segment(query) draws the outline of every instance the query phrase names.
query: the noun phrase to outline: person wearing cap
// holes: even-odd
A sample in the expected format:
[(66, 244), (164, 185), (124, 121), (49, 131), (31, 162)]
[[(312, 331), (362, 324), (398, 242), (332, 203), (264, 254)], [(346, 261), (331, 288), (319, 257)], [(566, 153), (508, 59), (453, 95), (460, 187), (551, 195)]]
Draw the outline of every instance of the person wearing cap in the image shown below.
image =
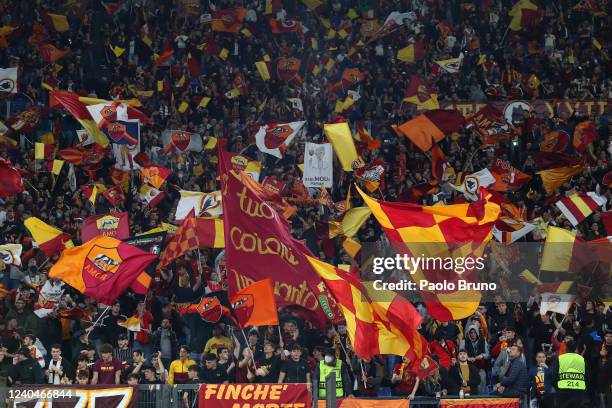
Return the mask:
[(213, 384), (225, 384), (229, 383), (229, 379), (226, 371), (221, 367), (217, 363), (217, 356), (212, 353), (208, 353), (203, 356), (204, 367), (201, 370), (201, 378), (203, 382)]
[(477, 367), (468, 361), (468, 352), (464, 349), (459, 349), (457, 361), (451, 365), (449, 372), (449, 382), (451, 385), (448, 390), (449, 394), (455, 395), (459, 395), (459, 391), (463, 390), (465, 395), (478, 395), (478, 388), (480, 384), (480, 378)]
[(302, 348), (298, 343), (294, 343), (292, 347), (291, 346), (290, 358), (284, 362), (281, 368), (278, 380), (278, 383), (306, 383), (309, 393), (311, 390), (312, 383), (311, 381), (311, 377), (307, 361), (302, 358)]
[(335, 373), (335, 393), (337, 398), (348, 397), (353, 397), (352, 386), (348, 370), (344, 362), (336, 358), (336, 354), (334, 349), (328, 348), (325, 352), (324, 358), (315, 368), (312, 381), (317, 383), (319, 388), (318, 395), (318, 399), (325, 399), (327, 395), (326, 386), (326, 379), (332, 372)]
[(18, 351), (13, 359), (13, 365), (10, 370), (8, 379), (10, 385), (23, 384), (44, 384), (44, 373), (38, 362), (31, 357), (30, 350), (23, 345)]

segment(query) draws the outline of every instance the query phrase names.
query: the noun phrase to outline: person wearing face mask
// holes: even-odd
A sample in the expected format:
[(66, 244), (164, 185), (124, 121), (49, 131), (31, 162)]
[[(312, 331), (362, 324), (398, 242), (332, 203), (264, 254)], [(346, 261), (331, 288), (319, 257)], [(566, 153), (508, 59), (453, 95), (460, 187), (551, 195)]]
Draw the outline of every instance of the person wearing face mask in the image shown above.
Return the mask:
[(333, 371), (335, 374), (335, 392), (337, 398), (348, 397), (353, 397), (352, 387), (347, 366), (340, 360), (336, 358), (335, 349), (329, 348), (325, 352), (324, 359), (320, 361), (313, 374), (313, 383), (318, 383), (319, 389), (318, 395), (319, 399), (325, 399), (327, 395), (325, 384), (326, 384), (326, 379)]

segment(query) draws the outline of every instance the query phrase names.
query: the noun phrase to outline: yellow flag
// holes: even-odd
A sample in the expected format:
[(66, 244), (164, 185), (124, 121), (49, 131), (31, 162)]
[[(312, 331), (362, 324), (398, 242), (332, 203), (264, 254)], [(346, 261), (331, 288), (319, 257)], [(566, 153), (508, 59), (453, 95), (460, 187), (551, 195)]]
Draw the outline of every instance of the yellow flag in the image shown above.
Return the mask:
[(342, 30), (338, 31), (338, 35), (343, 39), (345, 39), (348, 35), (348, 34), (344, 29), (340, 29)]
[(268, 67), (265, 61), (257, 61), (256, 63), (256, 67), (262, 79), (266, 81), (271, 79), (270, 73), (268, 69)]
[(202, 97), (198, 105), (198, 107), (203, 107), (205, 108), (207, 106), (211, 99), (210, 97)]
[(557, 227), (549, 226), (547, 230), (547, 235), (542, 255), (541, 270), (557, 272), (567, 272), (570, 268), (573, 252), (573, 246), (576, 240), (576, 235), (570, 231)]
[(229, 55), (229, 50), (225, 48), (223, 48), (219, 54), (219, 56), (222, 60), (226, 61)]
[(582, 172), (584, 166), (578, 165), (575, 166), (555, 168), (541, 171), (536, 173), (541, 177), (544, 187), (545, 191), (550, 194), (556, 191), (565, 183), (571, 179), (573, 175), (577, 174)]
[(358, 14), (355, 9), (351, 8), (352, 9), (349, 9), (346, 15), (352, 20), (356, 19), (358, 16)]
[(177, 81), (177, 85), (180, 89), (181, 88), (184, 86), (186, 80), (185, 75), (182, 75), (178, 82)]
[(43, 143), (37, 143), (39, 142), (35, 143), (35, 159), (38, 160), (43, 160), (45, 157), (45, 144)]
[(124, 53), (126, 49), (118, 46), (113, 46), (109, 45), (110, 48), (115, 56), (118, 58)]
[(50, 18), (54, 29), (58, 32), (65, 32), (69, 30), (69, 24), (66, 16), (64, 15), (60, 15), (56, 14), (48, 13), (48, 15)]
[(164, 88), (164, 82), (163, 80), (159, 80), (158, 82), (157, 80), (157, 90), (158, 92), (162, 92)]
[(364, 163), (357, 153), (349, 126), (345, 123), (324, 124), (324, 132), (331, 143), (337, 156), (341, 163), (344, 171), (350, 172), (357, 168), (363, 167)]
[(217, 138), (212, 136), (210, 136), (206, 144), (203, 148), (206, 150), (211, 150), (215, 148), (217, 144)]
[(64, 162), (64, 160), (55, 160), (53, 161), (52, 174), (57, 175), (59, 175), (62, 169)]
[(248, 38), (252, 37), (252, 34), (249, 29), (245, 27), (245, 28), (242, 29), (241, 32), (244, 36)]
[(187, 102), (184, 101), (183, 100), (179, 106), (178, 111), (181, 113), (183, 113), (188, 109), (189, 105)]
[(369, 218), (371, 214), (371, 209), (367, 206), (363, 207), (358, 207), (350, 209), (344, 216), (342, 222), (343, 234), (348, 237), (353, 237), (363, 225)]

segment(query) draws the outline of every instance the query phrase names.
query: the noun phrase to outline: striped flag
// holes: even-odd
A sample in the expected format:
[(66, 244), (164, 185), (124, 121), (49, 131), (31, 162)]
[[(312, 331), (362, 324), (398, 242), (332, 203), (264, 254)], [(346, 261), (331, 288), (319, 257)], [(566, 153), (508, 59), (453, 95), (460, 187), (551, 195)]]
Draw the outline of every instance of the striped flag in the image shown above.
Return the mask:
[(347, 325), (347, 331), (356, 355), (364, 359), (369, 359), (378, 354), (392, 354), (409, 357), (412, 362), (419, 364), (425, 356), (427, 349), (426, 341), (417, 330), (421, 323), (422, 319), (420, 314), (409, 301), (392, 291), (376, 291), (366, 286), (357, 275), (341, 267), (337, 268), (318, 259), (306, 257), (316, 272), (321, 278), (331, 293), (344, 317)]
[(103, 147), (107, 147), (109, 144), (109, 139), (98, 127), (87, 108), (87, 105), (82, 101), (78, 94), (64, 91), (51, 91), (51, 96), (73, 116), (96, 142)]
[(588, 269), (592, 263), (597, 262), (597, 258), (589, 244), (578, 237), (572, 232), (562, 228), (552, 226), (548, 226), (547, 232), (542, 255), (541, 265), (540, 267), (541, 271), (560, 272), (579, 272), (583, 269)]
[(224, 248), (225, 246), (223, 218), (211, 218), (207, 217), (205, 218), (197, 218), (196, 223), (196, 232), (200, 249), (201, 248)]
[[(397, 252), (406, 254), (418, 258), (462, 258), (465, 265), (469, 257), (475, 263), (478, 257), (482, 257), (486, 244), (491, 240), (493, 225), (500, 215), (501, 209), (498, 204), (482, 199), (472, 203), (450, 205), (424, 206), (407, 203), (385, 202), (370, 197), (358, 188), (359, 193), (369, 207)], [(462, 319), (474, 313), (481, 299), (481, 292), (473, 290), (449, 290), (435, 291), (424, 288), (420, 292), (429, 313), (434, 319), (445, 321)], [(438, 282), (444, 280), (457, 282), (459, 278), (466, 281), (475, 280), (476, 268), (464, 268), (463, 273), (459, 273), (456, 267), (450, 269), (429, 264), (424, 267), (418, 267), (410, 270), (411, 278), (418, 284), (423, 281)]]
[(594, 192), (588, 192), (586, 193), (577, 193), (567, 197), (565, 197), (555, 203), (555, 204), (567, 219), (571, 222), (573, 226), (576, 226), (588, 217), (600, 207), (605, 205), (606, 201), (605, 197), (600, 196)]
[(520, 239), (535, 229), (536, 225), (509, 217), (503, 216), (495, 224), (493, 230), (493, 235), (497, 241), (507, 244), (510, 244)]
[(24, 225), (40, 249), (49, 257), (53, 256), (65, 249), (74, 247), (74, 245), (69, 234), (65, 233), (58, 229), (47, 224), (41, 220), (35, 217), (30, 217), (24, 220)]

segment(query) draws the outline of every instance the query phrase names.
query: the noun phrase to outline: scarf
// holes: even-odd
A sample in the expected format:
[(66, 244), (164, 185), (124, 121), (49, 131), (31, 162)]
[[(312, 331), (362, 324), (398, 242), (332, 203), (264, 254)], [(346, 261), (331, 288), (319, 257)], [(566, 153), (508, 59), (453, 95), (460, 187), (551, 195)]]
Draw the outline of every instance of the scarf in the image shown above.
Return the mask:
[(49, 371), (50, 370), (48, 378), (48, 383), (51, 384), (56, 385), (60, 385), (61, 378), (60, 377), (57, 373), (57, 372), (52, 370), (52, 368), (58, 369), (62, 371), (63, 371), (62, 366), (62, 359), (60, 356), (60, 358), (56, 363), (54, 360), (50, 360), (48, 367)]

